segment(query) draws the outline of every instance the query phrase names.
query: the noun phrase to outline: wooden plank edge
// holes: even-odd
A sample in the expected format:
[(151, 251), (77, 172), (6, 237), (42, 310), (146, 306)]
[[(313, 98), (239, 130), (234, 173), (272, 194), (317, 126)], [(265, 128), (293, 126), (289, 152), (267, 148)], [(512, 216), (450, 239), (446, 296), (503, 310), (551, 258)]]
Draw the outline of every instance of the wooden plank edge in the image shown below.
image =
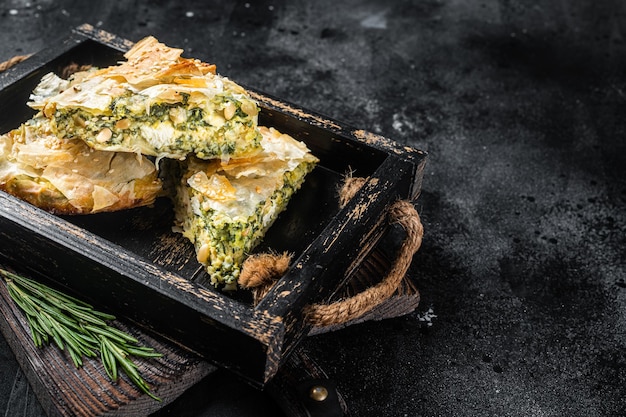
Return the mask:
[(142, 345), (153, 347), (165, 356), (161, 358), (135, 360), (141, 374), (152, 388), (154, 394), (161, 398), (161, 403), (140, 392), (123, 374), (116, 384), (109, 380), (99, 360), (85, 358), (83, 368), (76, 369), (69, 358), (56, 347), (37, 348), (32, 341), (25, 317), (10, 298), (3, 281), (0, 285), (0, 330), (3, 334), (47, 415), (53, 417), (145, 416), (162, 408), (176, 399), (186, 390), (216, 369), (214, 366), (194, 355), (148, 335), (120, 321), (115, 322), (116, 327), (135, 336)]

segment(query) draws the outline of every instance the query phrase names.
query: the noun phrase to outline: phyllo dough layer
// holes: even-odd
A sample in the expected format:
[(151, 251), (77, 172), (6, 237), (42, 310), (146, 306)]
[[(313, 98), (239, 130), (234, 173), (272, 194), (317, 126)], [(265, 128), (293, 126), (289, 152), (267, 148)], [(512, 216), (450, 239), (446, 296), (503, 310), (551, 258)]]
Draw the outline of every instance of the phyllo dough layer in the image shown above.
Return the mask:
[(97, 151), (90, 148), (80, 139), (60, 139), (52, 133), (49, 120), (40, 116), (32, 119), (4, 135), (0, 135), (0, 189), (43, 209), (58, 214), (84, 214), (113, 211), (152, 204), (162, 190), (155, 166), (148, 158), (136, 154)]
[(304, 144), (272, 128), (258, 127), (261, 134), (263, 151), (251, 158), (207, 161), (191, 158), (183, 163), (183, 173), (176, 191), (175, 205), (176, 221), (182, 232), (195, 246), (198, 261), (204, 264), (214, 286), (224, 285), (228, 289), (235, 289), (242, 263), (253, 248), (261, 241), (267, 230), (286, 207), (290, 198), (300, 187), (306, 176), (314, 167), (318, 161)]
[[(260, 150), (260, 136), (257, 129), (258, 107), (242, 87), (228, 79), (215, 73), (215, 67), (195, 59), (181, 58), (182, 50), (166, 46), (151, 36), (139, 42), (125, 54), (127, 60), (115, 66), (75, 74), (59, 94), (51, 95), (34, 93), (29, 104), (51, 120), (56, 133), (62, 137), (84, 139), (92, 148), (100, 150), (133, 152), (152, 156), (183, 159), (190, 153), (202, 159), (220, 158), (226, 159), (246, 156)], [(45, 90), (45, 84), (37, 89)]]

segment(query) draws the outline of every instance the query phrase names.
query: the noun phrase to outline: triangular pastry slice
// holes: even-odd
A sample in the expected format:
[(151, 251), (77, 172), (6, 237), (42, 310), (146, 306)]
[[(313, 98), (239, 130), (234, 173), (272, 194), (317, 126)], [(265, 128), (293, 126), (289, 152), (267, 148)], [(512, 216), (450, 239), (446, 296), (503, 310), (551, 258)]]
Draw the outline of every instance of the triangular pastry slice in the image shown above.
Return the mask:
[(127, 153), (97, 151), (90, 148), (80, 139), (59, 139), (52, 131), (49, 120), (41, 116), (37, 116), (15, 129), (0, 137), (0, 189), (43, 209), (56, 214), (87, 214), (119, 210), (152, 204), (162, 192), (162, 185), (153, 162), (143, 156)]
[(304, 144), (286, 134), (282, 134), (273, 128), (260, 127), (263, 151), (253, 157), (242, 159), (203, 161), (193, 157), (182, 163), (183, 173), (176, 190), (175, 205), (176, 222), (183, 234), (194, 244), (198, 261), (204, 265), (214, 285), (231, 289), (235, 289), (242, 263), (250, 252), (262, 239), (268, 229), (287, 205), (290, 198), (300, 187), (308, 173), (312, 171), (318, 161)]
[[(86, 141), (90, 147), (98, 150), (131, 152), (154, 156), (181, 159), (191, 154), (203, 159), (226, 159), (247, 156), (260, 150), (260, 136), (257, 129), (258, 107), (242, 87), (228, 79), (215, 73), (215, 67), (195, 59), (181, 58), (182, 50), (166, 46), (152, 37), (147, 37), (134, 45), (125, 55), (126, 61), (112, 67), (76, 73), (57, 95), (33, 94), (29, 105), (49, 118), (55, 133), (64, 138), (78, 138)], [(50, 76), (37, 89), (45, 91), (46, 85), (63, 82)]]

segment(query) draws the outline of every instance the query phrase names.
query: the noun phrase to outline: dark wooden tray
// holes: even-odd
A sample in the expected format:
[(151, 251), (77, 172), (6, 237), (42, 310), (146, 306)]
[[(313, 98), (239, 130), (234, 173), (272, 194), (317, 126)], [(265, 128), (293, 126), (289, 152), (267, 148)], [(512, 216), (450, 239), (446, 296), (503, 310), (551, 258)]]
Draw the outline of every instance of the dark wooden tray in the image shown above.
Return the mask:
[[(176, 410), (191, 410), (194, 406), (188, 398), (180, 397), (188, 389), (217, 368), (190, 352), (158, 337), (153, 337), (138, 327), (120, 320), (116, 321), (115, 326), (133, 335), (143, 344), (154, 348), (165, 356), (157, 359), (135, 359), (142, 375), (162, 401), (158, 402), (143, 394), (122, 374), (119, 381), (115, 383), (110, 380), (99, 359), (85, 358), (83, 367), (77, 370), (64, 352), (53, 347), (37, 349), (32, 342), (27, 321), (23, 313), (11, 299), (5, 286), (0, 284), (0, 330), (13, 351), (35, 394), (48, 417), (145, 416), (155, 411), (154, 416), (176, 415)], [(310, 416), (308, 393), (300, 391), (302, 387), (316, 384), (322, 378), (325, 384), (332, 383), (313, 358), (304, 359), (308, 355), (298, 346), (282, 365), (278, 372), (264, 388), (270, 396), (287, 416), (296, 417)], [(369, 287), (388, 272), (397, 249), (398, 242), (393, 232), (385, 236), (352, 274), (344, 287), (336, 294), (337, 298), (348, 297)], [(308, 335), (339, 330), (344, 327), (369, 320), (380, 320), (396, 317), (410, 313), (419, 305), (420, 296), (409, 277), (404, 277), (394, 294), (375, 308), (352, 321), (325, 327), (313, 327)], [(339, 400), (339, 406), (345, 410), (344, 415), (351, 415), (344, 402)], [(326, 403), (323, 409), (329, 412), (338, 408)], [(340, 400), (342, 394), (335, 389), (335, 393)], [(179, 402), (168, 408), (163, 408), (175, 401)], [(19, 400), (26, 402), (28, 398)]]
[[(321, 162), (272, 228), (258, 251), (272, 250), (295, 253), (291, 267), (259, 304), (253, 307), (250, 294), (242, 290), (234, 294), (222, 293), (206, 285), (207, 277), (197, 263), (191, 244), (172, 230), (172, 211), (167, 200), (159, 201), (155, 206), (116, 213), (77, 217), (54, 216), (0, 191), (0, 261), (75, 294), (179, 345), (200, 355), (218, 366), (228, 368), (260, 386), (268, 382), (310, 329), (302, 314), (303, 307), (311, 303), (329, 300), (364, 259), (388, 228), (385, 218), (387, 207), (398, 199), (415, 199), (420, 190), (425, 153), (315, 114), (249, 88), (261, 106), (260, 123), (274, 127), (305, 142)], [(33, 114), (26, 104), (29, 94), (42, 76), (51, 71), (58, 72), (70, 64), (103, 66), (115, 64), (132, 43), (84, 24), (19, 65), (0, 75), (0, 132), (7, 132)], [(347, 206), (338, 208), (337, 188), (348, 171), (369, 179)]]

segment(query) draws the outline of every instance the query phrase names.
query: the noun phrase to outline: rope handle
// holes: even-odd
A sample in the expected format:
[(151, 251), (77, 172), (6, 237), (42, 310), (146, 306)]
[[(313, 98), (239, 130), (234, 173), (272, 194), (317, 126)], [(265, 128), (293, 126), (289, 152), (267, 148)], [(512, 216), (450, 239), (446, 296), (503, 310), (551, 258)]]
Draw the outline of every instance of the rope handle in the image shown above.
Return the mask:
[(391, 223), (399, 223), (404, 229), (406, 234), (396, 258), (393, 262), (390, 270), (384, 279), (377, 284), (349, 298), (337, 301), (330, 304), (311, 304), (304, 308), (305, 318), (309, 324), (318, 327), (345, 323), (360, 317), (391, 297), (398, 288), (410, 266), (413, 256), (421, 246), (423, 235), (423, 228), (418, 213), (410, 202), (402, 200), (397, 202), (390, 207), (388, 215)]
[[(392, 296), (399, 286), (410, 266), (413, 256), (421, 246), (423, 235), (423, 226), (415, 207), (409, 201), (401, 200), (394, 203), (387, 212), (389, 224), (397, 223), (401, 225), (406, 233), (397, 256), (393, 262), (387, 275), (377, 284), (351, 297), (328, 304), (319, 303), (307, 305), (303, 311), (306, 322), (315, 327), (323, 327), (331, 325), (343, 324), (360, 317), (373, 309)], [(239, 280), (241, 286), (252, 290), (255, 304), (267, 294), (277, 279), (285, 273), (288, 268), (290, 258), (289, 254), (277, 254), (265, 253), (251, 256), (244, 262)], [(362, 178), (354, 179), (357, 183), (348, 178), (343, 190), (347, 187), (352, 189), (350, 193), (354, 192), (365, 182)], [(341, 200), (345, 200), (343, 194)]]
[(3, 72), (23, 61), (30, 57), (32, 55), (28, 54), (30, 55), (19, 55), (12, 57), (7, 60), (3, 62), (0, 62), (0, 72)]

